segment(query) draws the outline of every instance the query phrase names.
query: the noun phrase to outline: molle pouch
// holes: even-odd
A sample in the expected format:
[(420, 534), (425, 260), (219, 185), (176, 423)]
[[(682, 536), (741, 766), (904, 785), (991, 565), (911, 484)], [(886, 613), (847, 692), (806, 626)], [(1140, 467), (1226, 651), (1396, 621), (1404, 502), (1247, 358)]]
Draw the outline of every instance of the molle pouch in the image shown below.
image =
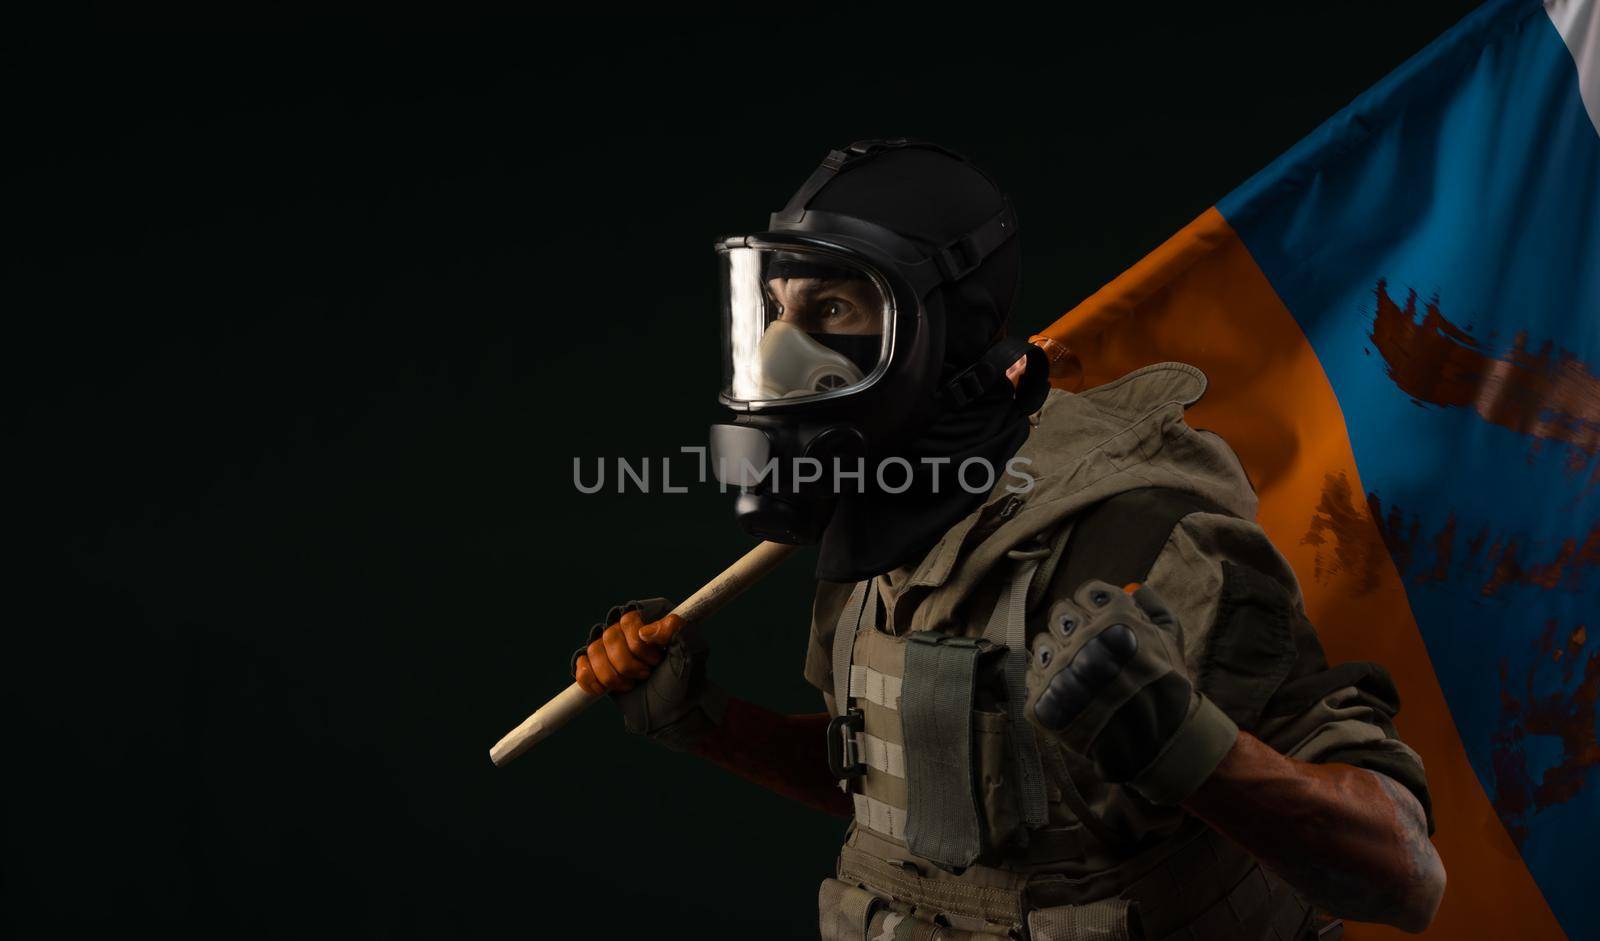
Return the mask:
[(885, 902), (872, 893), (856, 886), (833, 878), (824, 879), (819, 890), (819, 929), (821, 941), (865, 941), (874, 913), (887, 907)]
[(986, 862), (1027, 842), (1027, 832), (1019, 807), (1014, 747), (1010, 737), (1015, 733), (1007, 707), (1007, 690), (1004, 670), (1008, 647), (991, 646), (980, 653), (976, 683), (973, 717), (974, 782), (983, 828), (983, 849), (979, 862)]
[(981, 860), (997, 856), (1004, 850), (1022, 841), (1024, 829), (1017, 803), (1010, 737), (1010, 719), (1004, 711), (973, 710), (975, 781), (983, 833)]
[(956, 874), (980, 859), (988, 857), (1017, 838), (1022, 826), (1010, 780), (1009, 720), (1003, 706), (995, 706), (993, 691), (1004, 693), (1004, 685), (995, 686), (1006, 648), (981, 639), (924, 631), (910, 634), (905, 645), (905, 673), (901, 704), (902, 731), (905, 744), (908, 801), (905, 840), (910, 851)]
[(1013, 936), (952, 927), (947, 919), (930, 912), (924, 912), (902, 902), (890, 902), (856, 885), (829, 877), (823, 882), (819, 892), (819, 932), (821, 941), (1009, 941)]
[(1015, 936), (1011, 934), (1000, 934), (955, 928), (936, 920), (885, 909), (875, 913), (868, 932), (868, 941), (1012, 941)]
[(1137, 910), (1127, 899), (1113, 898), (1082, 905), (1066, 905), (1035, 909), (1029, 912), (1027, 917), (1030, 941), (1142, 941), (1144, 934), (1139, 924)]

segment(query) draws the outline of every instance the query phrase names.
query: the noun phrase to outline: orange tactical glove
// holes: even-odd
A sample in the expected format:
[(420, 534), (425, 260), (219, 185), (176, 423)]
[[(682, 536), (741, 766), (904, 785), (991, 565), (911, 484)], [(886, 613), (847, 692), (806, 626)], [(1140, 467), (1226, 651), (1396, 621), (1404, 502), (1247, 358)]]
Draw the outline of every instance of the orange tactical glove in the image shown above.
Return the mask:
[(571, 664), (576, 683), (593, 695), (608, 694), (622, 709), (627, 730), (681, 751), (689, 748), (720, 722), (726, 705), (726, 695), (705, 678), (710, 649), (693, 625), (670, 613), (671, 604), (664, 599), (653, 598), (612, 607), (604, 622), (591, 628), (587, 645), (574, 653)]

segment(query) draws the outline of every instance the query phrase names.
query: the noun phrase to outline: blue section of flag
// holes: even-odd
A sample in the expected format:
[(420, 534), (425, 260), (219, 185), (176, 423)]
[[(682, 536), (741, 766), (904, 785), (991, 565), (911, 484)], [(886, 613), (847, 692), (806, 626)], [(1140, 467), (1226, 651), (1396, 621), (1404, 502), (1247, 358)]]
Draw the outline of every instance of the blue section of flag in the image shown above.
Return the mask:
[[(1600, 910), (1591, 897), (1593, 848), (1600, 845), (1600, 768), (1573, 754), (1574, 739), (1596, 726), (1595, 703), (1584, 699), (1585, 666), (1600, 645), (1600, 567), (1576, 558), (1600, 517), (1600, 400), (1560, 400), (1559, 390), (1582, 390), (1600, 371), (1600, 135), (1585, 110), (1571, 53), (1538, 3), (1513, 0), (1487, 4), (1218, 204), (1312, 344), (1340, 402), (1365, 490), (1375, 496), (1408, 596), (1470, 760), (1553, 910), (1571, 937), (1600, 937)], [(1477, 396), (1464, 404), (1444, 404), (1394, 378), (1395, 365), (1371, 338), (1380, 295), (1403, 307), (1413, 289), (1417, 319), (1433, 300), (1441, 316), (1464, 332), (1442, 342), (1482, 356), (1517, 381), (1501, 386), (1497, 371), (1475, 377)], [(1549, 424), (1579, 417), (1541, 439), (1538, 423), (1514, 419), (1529, 393), (1553, 397), (1533, 413)], [(1531, 355), (1549, 340), (1549, 365), (1509, 363), (1519, 333)], [(1449, 364), (1438, 366), (1441, 396), (1453, 387)], [(1415, 361), (1397, 364), (1401, 374), (1423, 368)], [(1455, 525), (1446, 557), (1437, 546)], [(1568, 539), (1577, 548), (1558, 568)]]

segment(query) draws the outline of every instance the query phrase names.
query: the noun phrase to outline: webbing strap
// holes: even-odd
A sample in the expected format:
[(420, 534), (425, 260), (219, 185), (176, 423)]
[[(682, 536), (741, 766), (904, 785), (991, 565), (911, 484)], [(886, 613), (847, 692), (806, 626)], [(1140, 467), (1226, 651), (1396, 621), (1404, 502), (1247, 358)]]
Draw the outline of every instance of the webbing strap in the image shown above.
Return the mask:
[(907, 822), (907, 811), (861, 793), (852, 794), (857, 824), (897, 840), (904, 840)]
[(833, 150), (828, 153), (820, 164), (795, 193), (783, 209), (773, 215), (773, 224), (780, 220), (791, 221), (800, 216), (811, 199), (849, 162), (854, 158), (864, 154), (865, 150), (857, 150), (861, 142), (844, 150)]
[(909, 868), (903, 868), (846, 845), (840, 848), (839, 879), (863, 883), (882, 894), (912, 901), (916, 904), (949, 914), (982, 919), (989, 922), (1023, 924), (1025, 907), (1021, 892), (950, 879), (930, 879)]
[(1027, 845), (1023, 850), (1023, 857), (1031, 864), (1053, 863), (1084, 859), (1087, 854), (1084, 843), (1093, 837), (1085, 833), (1085, 828), (1079, 825), (1068, 825), (1040, 828), (1029, 832)]
[(1043, 549), (1034, 552), (1013, 552), (1008, 554), (1018, 562), (1011, 584), (999, 597), (983, 635), (986, 640), (1006, 646), (1004, 673), (1007, 695), (1007, 710), (1012, 733), (1010, 737), (1018, 775), (1018, 798), (1023, 824), (1031, 829), (1043, 826), (1048, 820), (1046, 790), (1038, 743), (1024, 713), (1026, 695), (1026, 677), (1029, 661), (1026, 633), (1026, 595), (1032, 577), (1042, 558), (1049, 554), (1049, 550)]
[(903, 746), (861, 732), (857, 737), (860, 744), (859, 756), (867, 765), (892, 777), (904, 779), (906, 775)]
[[(974, 363), (958, 373), (944, 385), (943, 393), (956, 408), (963, 408), (971, 402), (983, 396), (990, 388), (1007, 379), (1007, 369), (1024, 355), (1030, 357), (1029, 371), (1035, 368), (1045, 369), (1046, 356), (1041, 349), (1018, 338), (1007, 336), (994, 344)], [(1029, 414), (1037, 408), (1026, 410), (1023, 414)]]
[(982, 827), (975, 795), (972, 756), (972, 713), (978, 656), (981, 651), (978, 639), (941, 634), (935, 631), (920, 631), (910, 634), (906, 645), (901, 720), (907, 765), (907, 845), (913, 853), (946, 868), (961, 869), (970, 865), (982, 850)]
[(1017, 232), (1014, 210), (1007, 200), (1001, 210), (974, 230), (935, 249), (930, 256), (912, 265), (903, 266), (904, 272), (915, 283), (954, 283), (978, 268), (990, 255)]
[(836, 626), (832, 651), (833, 666), (834, 702), (836, 713), (842, 716), (849, 711), (850, 682), (851, 664), (855, 639), (862, 613), (868, 603), (876, 604), (875, 580), (869, 579), (857, 583), (843, 608)]
[(849, 694), (852, 698), (864, 699), (891, 711), (898, 711), (902, 690), (902, 677), (891, 676), (862, 665), (850, 665)]

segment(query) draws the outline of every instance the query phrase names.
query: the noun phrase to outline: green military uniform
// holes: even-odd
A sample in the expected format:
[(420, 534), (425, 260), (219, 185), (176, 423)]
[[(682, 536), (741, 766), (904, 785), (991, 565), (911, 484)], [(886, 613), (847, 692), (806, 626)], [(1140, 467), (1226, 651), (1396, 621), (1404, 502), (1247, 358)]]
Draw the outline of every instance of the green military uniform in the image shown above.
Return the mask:
[(1394, 734), (1397, 694), (1383, 667), (1369, 663), (1327, 665), (1289, 565), (1254, 521), (1257, 497), (1237, 457), (1218, 435), (1187, 426), (1183, 411), (1205, 391), (1204, 374), (1187, 364), (1161, 362), (1081, 394), (1052, 391), (1020, 453), (1036, 483), (1024, 493), (1003, 479), (982, 507), (950, 529), (919, 563), (857, 585), (822, 583), (817, 593), (805, 676), (824, 693), (837, 727), (829, 732), (856, 808), (835, 873), (819, 893), (823, 938), (1030, 937), (1035, 940), (1315, 938), (1319, 918), (1293, 891), (1229, 841), (1177, 807), (1152, 804), (1130, 788), (1102, 780), (1093, 763), (1021, 720), (1018, 690), (1029, 640), (1041, 630), (1053, 604), (1092, 577), (1117, 585), (1137, 580), (1156, 590), (1176, 617), (1188, 673), (1230, 720), (1288, 756), (1309, 762), (1342, 762), (1383, 772), (1429, 804), (1421, 759)]

